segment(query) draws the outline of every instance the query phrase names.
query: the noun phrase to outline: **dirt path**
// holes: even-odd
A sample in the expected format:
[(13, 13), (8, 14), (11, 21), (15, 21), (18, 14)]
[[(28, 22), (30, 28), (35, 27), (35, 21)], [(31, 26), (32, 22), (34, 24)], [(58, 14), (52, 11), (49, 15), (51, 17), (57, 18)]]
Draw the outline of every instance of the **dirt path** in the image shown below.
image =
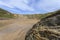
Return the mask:
[(29, 20), (19, 20), (11, 24), (4, 26), (6, 28), (4, 28), (0, 30), (0, 40), (24, 40), (25, 36), (27, 32), (37, 21), (38, 20), (27, 19)]

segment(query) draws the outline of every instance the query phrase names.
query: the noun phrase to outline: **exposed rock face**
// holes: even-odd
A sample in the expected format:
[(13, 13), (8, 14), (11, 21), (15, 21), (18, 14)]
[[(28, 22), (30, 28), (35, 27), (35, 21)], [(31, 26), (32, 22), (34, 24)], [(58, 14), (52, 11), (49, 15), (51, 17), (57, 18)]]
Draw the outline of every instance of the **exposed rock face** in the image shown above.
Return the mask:
[(41, 20), (41, 21), (35, 24), (32, 29), (29, 30), (25, 38), (25, 40), (60, 40), (60, 11), (57, 11), (56, 13), (42, 19)]

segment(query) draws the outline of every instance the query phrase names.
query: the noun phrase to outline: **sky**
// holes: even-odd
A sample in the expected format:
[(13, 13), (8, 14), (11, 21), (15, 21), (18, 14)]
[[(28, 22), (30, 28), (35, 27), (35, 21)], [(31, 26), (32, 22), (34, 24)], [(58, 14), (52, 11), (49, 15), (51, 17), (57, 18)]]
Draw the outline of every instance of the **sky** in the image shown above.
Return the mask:
[(35, 14), (40, 13), (45, 13), (55, 11), (55, 10), (59, 10), (60, 8), (60, 0), (0, 0), (0, 8), (4, 9), (10, 12), (18, 14), (34, 14), (37, 13)]

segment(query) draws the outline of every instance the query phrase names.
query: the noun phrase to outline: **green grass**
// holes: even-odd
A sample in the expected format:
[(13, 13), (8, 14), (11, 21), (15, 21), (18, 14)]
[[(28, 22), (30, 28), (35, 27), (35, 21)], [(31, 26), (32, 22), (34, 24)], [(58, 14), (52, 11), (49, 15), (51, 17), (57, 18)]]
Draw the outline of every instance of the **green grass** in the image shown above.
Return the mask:
[(0, 8), (0, 18), (13, 18), (14, 16), (15, 15), (5, 10)]
[(28, 18), (33, 19), (39, 19), (39, 20), (48, 16), (53, 14), (57, 12), (58, 13), (60, 13), (60, 10), (57, 10), (57, 11), (45, 13), (44, 14), (40, 13), (41, 14), (36, 14), (26, 15)]

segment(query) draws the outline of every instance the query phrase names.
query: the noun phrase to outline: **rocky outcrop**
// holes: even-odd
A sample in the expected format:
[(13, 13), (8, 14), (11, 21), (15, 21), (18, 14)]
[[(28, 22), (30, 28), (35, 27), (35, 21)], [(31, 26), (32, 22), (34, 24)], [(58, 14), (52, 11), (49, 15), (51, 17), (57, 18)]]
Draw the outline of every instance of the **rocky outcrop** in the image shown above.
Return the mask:
[(60, 40), (60, 10), (56, 12), (54, 13), (56, 14), (53, 14), (42, 19), (40, 20), (42, 21), (40, 21), (34, 25), (33, 25), (32, 29), (30, 29), (27, 33), (26, 38), (25, 36), (25, 40)]

